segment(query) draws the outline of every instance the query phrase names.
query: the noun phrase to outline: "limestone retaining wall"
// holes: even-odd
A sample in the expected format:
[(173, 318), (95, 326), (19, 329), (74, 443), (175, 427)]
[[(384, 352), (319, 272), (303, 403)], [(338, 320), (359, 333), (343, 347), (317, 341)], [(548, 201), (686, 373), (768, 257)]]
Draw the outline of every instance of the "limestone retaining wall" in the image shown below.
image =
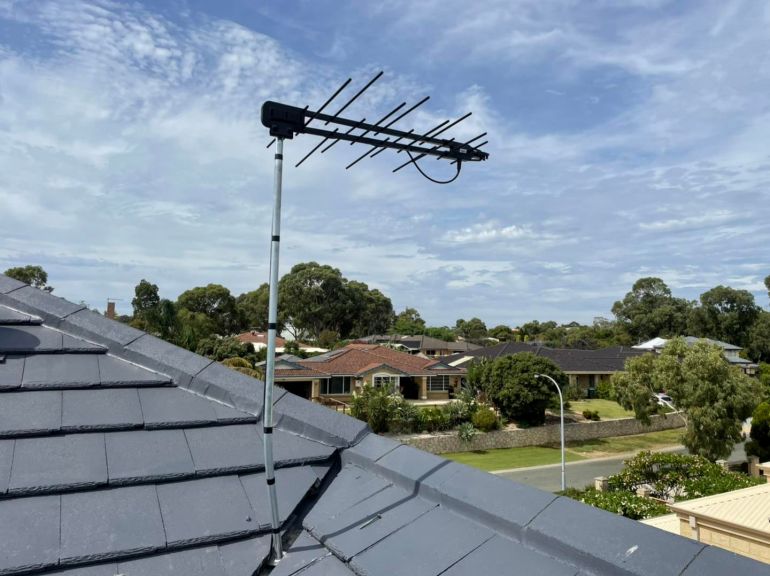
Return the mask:
[[(471, 442), (462, 442), (455, 431), (432, 434), (407, 435), (398, 437), (400, 441), (426, 451), (437, 454), (448, 452), (459, 452), (503, 448), (560, 444), (560, 429), (559, 424), (522, 429), (495, 431), (487, 433), (477, 433)], [(582, 441), (606, 437), (631, 435), (678, 428), (684, 425), (683, 419), (676, 414), (664, 416), (652, 416), (650, 425), (646, 426), (634, 418), (565, 424), (565, 441)]]

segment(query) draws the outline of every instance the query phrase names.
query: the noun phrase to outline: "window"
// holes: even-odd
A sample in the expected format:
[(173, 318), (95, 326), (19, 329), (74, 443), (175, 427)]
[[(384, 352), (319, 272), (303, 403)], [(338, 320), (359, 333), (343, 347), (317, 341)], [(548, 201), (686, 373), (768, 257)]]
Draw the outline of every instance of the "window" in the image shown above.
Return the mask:
[(451, 388), (450, 381), (450, 377), (447, 375), (442, 375), (440, 376), (430, 376), (428, 380), (428, 391), (449, 391)]
[(380, 374), (378, 375), (374, 375), (373, 380), (373, 384), (376, 388), (385, 387), (392, 393), (394, 393), (399, 390), (399, 377), (387, 374)]
[(348, 376), (334, 376), (327, 380), (323, 380), (321, 383), (321, 394), (328, 395), (345, 395), (351, 393), (351, 383), (352, 377)]

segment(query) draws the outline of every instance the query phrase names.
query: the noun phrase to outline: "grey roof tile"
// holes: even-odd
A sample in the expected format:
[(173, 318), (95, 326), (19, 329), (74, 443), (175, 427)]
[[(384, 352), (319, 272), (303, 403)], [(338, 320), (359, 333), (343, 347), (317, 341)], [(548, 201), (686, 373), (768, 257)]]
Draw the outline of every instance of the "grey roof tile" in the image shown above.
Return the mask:
[(65, 333), (63, 334), (62, 347), (62, 351), (79, 353), (88, 352), (103, 353), (107, 351), (107, 348), (99, 344), (91, 342)]
[(0, 440), (0, 495), (4, 494), (7, 490), (10, 476), (14, 450), (14, 440)]
[(66, 320), (66, 331), (76, 336), (80, 336), (110, 347), (115, 346), (122, 347), (145, 334), (145, 333), (123, 323), (107, 318), (102, 315), (87, 309), (83, 309), (68, 316)]
[[(441, 508), (435, 508), (355, 557), (351, 561), (351, 567), (370, 576), (390, 576), (419, 574), (423, 576), (432, 576), (440, 574), (494, 535), (492, 531), (478, 524), (472, 523)], [(398, 554), (398, 561), (394, 563), (394, 554)]]
[(353, 571), (346, 567), (348, 566), (333, 556), (328, 556), (313, 563), (301, 572), (301, 576), (355, 576)]
[(365, 466), (374, 462), (388, 453), (396, 449), (401, 443), (374, 433), (369, 433), (359, 442), (354, 446), (343, 451), (342, 456), (343, 461)]
[(170, 378), (164, 375), (144, 369), (131, 363), (109, 355), (97, 355), (100, 381), (101, 386), (152, 386), (168, 384), (171, 382)]
[(145, 334), (124, 347), (121, 356), (126, 358), (150, 369), (156, 370), (174, 377), (177, 384), (182, 387), (188, 387), (195, 375), (213, 362), (213, 361), (198, 355), (153, 336)]
[(128, 554), (148, 553), (165, 547), (166, 541), (155, 486), (134, 486), (114, 489), (65, 494), (61, 495), (61, 563), (105, 560)]
[(0, 352), (7, 353), (42, 352), (58, 352), (62, 350), (62, 345), (63, 337), (62, 333), (43, 326), (31, 326), (16, 325), (12, 326), (0, 326)]
[(22, 386), (26, 388), (54, 388), (77, 387), (94, 387), (100, 384), (99, 372), (97, 356), (92, 354), (38, 354), (28, 356), (25, 363)]
[(134, 387), (124, 389), (63, 390), (62, 417), (61, 425), (63, 430), (72, 431), (100, 429), (125, 429), (141, 427), (143, 423), (142, 412), (137, 391)]
[(451, 463), (439, 472), (430, 476), (423, 481), (421, 491), (428, 493), (434, 498), (451, 509), (486, 525), (507, 536), (519, 539), (523, 528), (556, 498), (553, 494), (456, 463)]
[[(215, 361), (197, 374), (188, 387), (197, 393), (202, 394), (236, 408), (255, 414), (260, 414), (262, 409), (264, 390), (264, 384), (260, 381), (233, 370)], [(274, 403), (286, 393), (277, 387), (274, 393)]]
[(59, 559), (59, 537), (60, 496), (44, 496), (38, 497), (4, 500), (0, 500), (0, 574), (11, 573), (24, 570), (33, 570), (56, 565)]
[(172, 387), (168, 388), (152, 388), (139, 390), (139, 397), (141, 402), (145, 425), (150, 428), (178, 427), (182, 425), (191, 426), (214, 423), (218, 421), (213, 402), (181, 389)]
[(40, 324), (43, 320), (35, 316), (14, 310), (5, 306), (0, 305), (0, 324), (6, 325), (11, 324)]
[(105, 434), (108, 473), (110, 485), (139, 481), (153, 481), (194, 476), (195, 470), (183, 430), (168, 430), (146, 431), (138, 431), (109, 433)]
[(14, 290), (16, 290), (22, 287), (27, 286), (27, 284), (17, 280), (4, 275), (5, 274), (0, 274), (0, 294), (5, 294)]
[(371, 467), (376, 471), (384, 476), (397, 482), (406, 489), (411, 491), (419, 489), (423, 483), (427, 482), (434, 476), (440, 474), (443, 479), (446, 473), (444, 469), (452, 464), (450, 461), (435, 455), (427, 453), (409, 446), (402, 445), (384, 455)]
[[(275, 470), (276, 486), (277, 490), (280, 523), (283, 523), (291, 514), (310, 489), (319, 484), (319, 478), (310, 467), (295, 467)], [(269, 528), (271, 521), (271, 515), (266, 486), (265, 475), (261, 473), (241, 476), (241, 481), (253, 509), (257, 525), (263, 528)]]
[[(245, 424), (189, 429), (185, 430), (197, 473), (223, 473), (264, 467), (262, 435), (255, 424)], [(285, 465), (326, 459), (333, 454), (334, 448), (278, 430), (274, 430), (274, 452), (276, 465)]]
[(770, 570), (767, 564), (754, 561), (748, 558), (720, 548), (710, 546), (703, 549), (682, 574), (682, 576), (722, 576), (729, 575), (752, 576), (766, 576)]
[(393, 486), (373, 496), (354, 505), (332, 518), (319, 524), (312, 534), (329, 548), (339, 557), (346, 561), (408, 524), (438, 505)]
[(6, 294), (5, 298), (0, 299), (0, 303), (5, 303), (19, 310), (40, 316), (46, 322), (54, 325), (63, 318), (85, 308), (84, 304), (76, 304), (37, 288), (25, 286)]
[(115, 563), (105, 563), (97, 565), (73, 568), (47, 573), (46, 576), (116, 576), (118, 573), (118, 565)]
[(306, 532), (303, 531), (289, 548), (285, 557), (271, 573), (271, 576), (292, 576), (300, 574), (302, 569), (319, 561), (324, 558), (332, 556), (331, 554), (325, 547)]
[(220, 423), (228, 423), (232, 424), (239, 423), (248, 423), (257, 421), (259, 417), (216, 402), (212, 402), (217, 418)]
[(80, 434), (74, 435), (17, 439), (16, 443), (8, 493), (22, 493), (26, 494), (43, 491), (48, 492), (79, 488), (90, 488), (107, 484), (107, 471), (104, 438), (103, 434)]
[(190, 481), (158, 485), (157, 490), (167, 537), (169, 545), (191, 544), (218, 541), (226, 537), (244, 536), (257, 531), (258, 526), (243, 489), (237, 476), (223, 476)]
[(529, 549), (518, 543), (499, 536), (495, 536), (463, 558), (441, 575), (444, 576), (465, 576), (469, 574), (506, 574), (512, 576), (576, 576), (577, 568), (550, 557)]
[(25, 358), (24, 356), (6, 356), (4, 362), (0, 362), (0, 391), (10, 389), (20, 388), (21, 384)]
[(253, 538), (219, 546), (220, 557), (226, 576), (253, 576), (267, 558), (270, 552), (271, 546), (271, 539), (270, 535), (264, 535)]
[(216, 546), (211, 546), (167, 554), (163, 554), (126, 562), (121, 562), (118, 567), (120, 573), (125, 576), (225, 576), (219, 557), (219, 551)]
[(0, 436), (11, 436), (41, 433), (51, 433), (58, 432), (61, 427), (62, 403), (62, 391), (27, 391), (25, 392), (9, 392), (3, 393), (0, 402)]
[(305, 528), (312, 531), (317, 526), (342, 513), (350, 507), (392, 486), (392, 482), (371, 472), (357, 466), (347, 465), (337, 475), (308, 513), (302, 523)]
[(640, 523), (581, 503), (566, 497), (559, 497), (534, 519), (525, 530), (525, 543), (529, 542), (557, 556), (578, 561), (581, 567), (592, 569), (597, 572), (612, 571), (643, 576), (658, 576), (679, 575), (700, 551), (703, 545)]
[(352, 445), (359, 441), (369, 430), (368, 426), (364, 422), (309, 401), (290, 393), (286, 393), (275, 403), (274, 416), (274, 424), (283, 428), (334, 446), (340, 447)]

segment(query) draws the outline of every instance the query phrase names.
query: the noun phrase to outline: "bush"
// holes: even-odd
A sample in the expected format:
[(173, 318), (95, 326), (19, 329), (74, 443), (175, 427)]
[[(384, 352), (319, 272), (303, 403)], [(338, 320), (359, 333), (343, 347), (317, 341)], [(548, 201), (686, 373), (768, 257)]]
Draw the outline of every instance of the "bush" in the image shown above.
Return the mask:
[(582, 413), (583, 417), (588, 420), (594, 421), (598, 421), (600, 420), (600, 416), (598, 411), (594, 410), (584, 410)]
[(469, 421), (472, 413), (469, 410), (469, 405), (461, 401), (452, 401), (442, 406), (442, 410), (449, 423), (450, 428)]
[(463, 422), (458, 428), (458, 436), (461, 441), (467, 443), (471, 442), (476, 433), (475, 427), (469, 422)]
[(449, 421), (443, 411), (439, 408), (435, 407), (431, 407), (421, 411), (421, 430), (429, 432), (439, 431), (448, 429), (450, 426)]
[(770, 460), (770, 403), (766, 402), (761, 402), (753, 412), (750, 439), (746, 444), (746, 453), (749, 455), (758, 456), (761, 463)]
[(231, 357), (233, 358), (228, 358), (222, 361), (223, 365), (233, 368), (253, 368), (252, 364), (244, 358), (240, 357)]
[(484, 407), (479, 407), (474, 413), (472, 417), (472, 425), (481, 431), (486, 432), (497, 429), (499, 426), (499, 421), (495, 413), (492, 409)]
[(394, 397), (391, 401), (389, 421), (388, 427), (390, 432), (397, 433), (410, 433), (419, 431), (421, 420), (420, 410), (414, 405), (399, 397)]
[(584, 490), (568, 489), (562, 494), (589, 505), (636, 520), (658, 516), (669, 513), (668, 506), (658, 501), (639, 496), (634, 493), (623, 491), (598, 491), (593, 488)]
[(367, 385), (363, 389), (361, 394), (354, 395), (351, 407), (351, 414), (355, 417), (366, 422), (375, 433), (382, 433), (388, 431), (388, 426), (391, 416), (391, 406), (393, 399), (385, 388), (377, 388)]
[(605, 378), (607, 379), (600, 378), (598, 383), (596, 387), (596, 394), (599, 399), (611, 400), (615, 401), (616, 397), (614, 386), (610, 378)]

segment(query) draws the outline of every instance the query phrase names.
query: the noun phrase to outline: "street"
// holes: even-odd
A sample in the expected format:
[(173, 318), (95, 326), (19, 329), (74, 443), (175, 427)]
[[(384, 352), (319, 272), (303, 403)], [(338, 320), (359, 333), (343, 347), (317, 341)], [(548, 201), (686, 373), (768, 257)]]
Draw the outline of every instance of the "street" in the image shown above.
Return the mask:
[[(608, 458), (592, 459), (566, 464), (566, 481), (568, 487), (581, 489), (589, 485), (593, 486), (594, 478), (598, 476), (608, 476), (620, 472), (623, 466), (623, 461), (629, 458), (631, 454), (626, 454), (621, 456)], [(548, 491), (555, 492), (560, 490), (560, 464), (549, 465), (511, 470), (493, 473), (503, 477)], [(735, 447), (728, 461), (733, 462), (740, 462), (745, 461), (746, 457), (743, 443), (739, 443)], [(684, 447), (675, 447), (664, 451), (684, 454), (688, 453)]]

